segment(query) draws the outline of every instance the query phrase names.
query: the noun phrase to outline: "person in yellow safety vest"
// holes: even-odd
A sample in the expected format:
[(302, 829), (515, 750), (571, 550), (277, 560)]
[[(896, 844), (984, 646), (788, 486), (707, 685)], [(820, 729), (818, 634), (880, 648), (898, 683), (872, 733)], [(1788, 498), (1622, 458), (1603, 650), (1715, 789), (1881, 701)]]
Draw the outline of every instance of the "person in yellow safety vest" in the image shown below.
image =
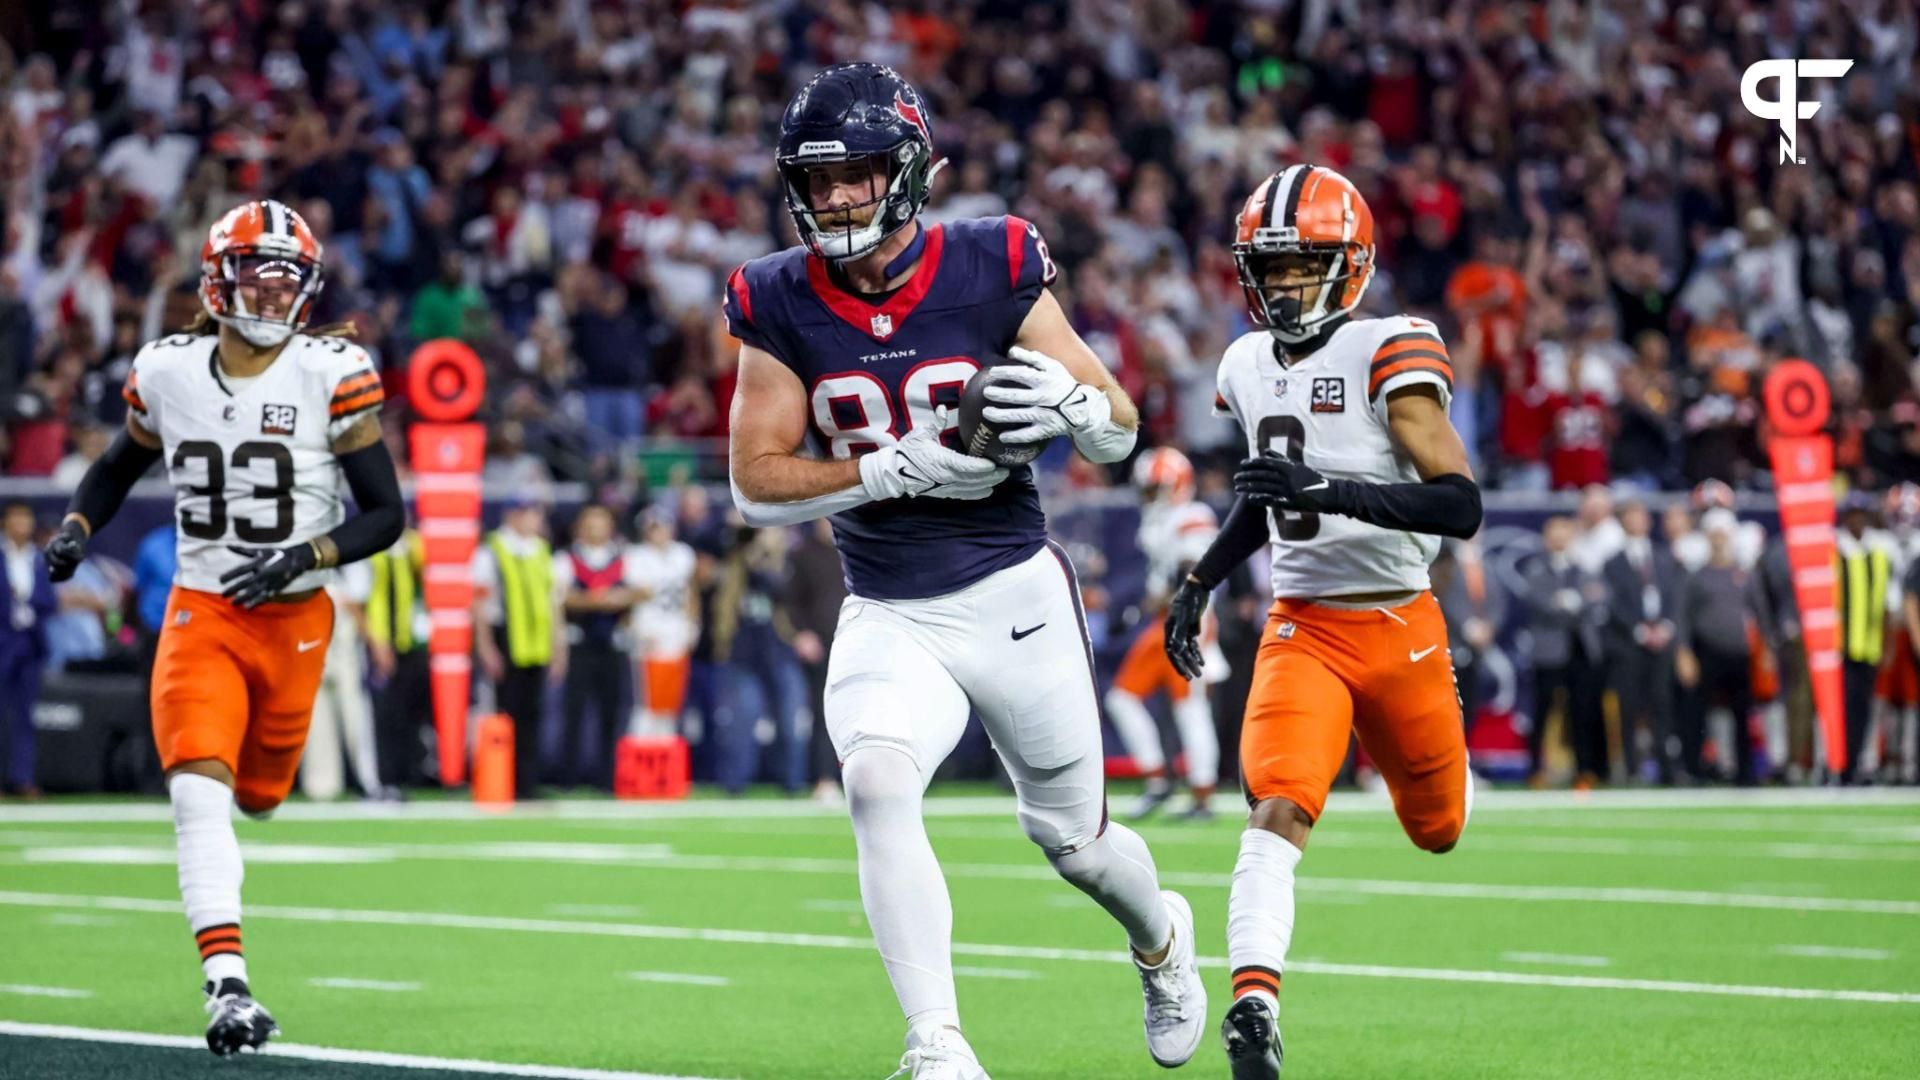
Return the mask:
[(369, 558), (370, 584), (363, 615), (370, 663), (376, 680), (375, 727), (383, 783), (399, 788), (425, 782), (423, 731), (431, 731), (433, 714), (429, 645), (431, 622), (424, 595), (425, 546), (419, 531), (409, 528), (395, 545)]
[(547, 535), (546, 508), (538, 493), (517, 493), (504, 512), (500, 528), (488, 535), (476, 549), (471, 569), (475, 593), (473, 613), (474, 641), (483, 674), (493, 683), (496, 707), (514, 723), (515, 791), (517, 799), (532, 799), (542, 778), (539, 769), (542, 720), (547, 679), (564, 680), (567, 658), (566, 625), (562, 608), (568, 577), (557, 570)]
[(1887, 533), (1869, 527), (1873, 500), (1864, 492), (1853, 492), (1842, 502), (1841, 527), (1837, 534), (1837, 569), (1836, 590), (1839, 607), (1847, 747), (1845, 783), (1867, 783), (1877, 756), (1871, 743), (1874, 697), (1879, 668), (1886, 649), (1897, 595), (1893, 587), (1893, 540)]

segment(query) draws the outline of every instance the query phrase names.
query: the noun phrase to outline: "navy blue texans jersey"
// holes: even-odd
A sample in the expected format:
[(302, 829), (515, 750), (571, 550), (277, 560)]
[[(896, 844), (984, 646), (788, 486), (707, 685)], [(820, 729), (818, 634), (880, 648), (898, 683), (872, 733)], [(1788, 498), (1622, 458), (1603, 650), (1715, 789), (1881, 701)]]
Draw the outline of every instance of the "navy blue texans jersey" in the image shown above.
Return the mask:
[[(1036, 226), (1011, 216), (930, 225), (920, 263), (906, 284), (883, 298), (861, 297), (838, 284), (824, 260), (796, 247), (748, 262), (731, 274), (724, 306), (730, 331), (742, 341), (773, 355), (797, 374), (807, 391), (809, 442), (820, 456), (845, 459), (891, 444), (930, 419), (938, 405), (948, 406), (946, 442), (957, 449), (957, 403), (973, 372), (1005, 355), (1033, 304), (1055, 277), (1055, 267)], [(1045, 522), (1030, 469), (1022, 465), (983, 500), (893, 499), (846, 511), (831, 518), (850, 593), (875, 599), (913, 599), (949, 594), (1034, 555), (1045, 543)]]

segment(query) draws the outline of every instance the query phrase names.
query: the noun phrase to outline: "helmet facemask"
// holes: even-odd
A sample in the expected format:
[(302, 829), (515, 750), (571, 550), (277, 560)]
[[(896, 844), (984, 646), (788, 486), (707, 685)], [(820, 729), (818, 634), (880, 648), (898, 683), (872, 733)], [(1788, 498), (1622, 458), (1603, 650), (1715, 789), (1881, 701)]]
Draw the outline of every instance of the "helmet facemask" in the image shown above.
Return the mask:
[(203, 305), (213, 319), (235, 331), (256, 348), (271, 348), (281, 344), (306, 324), (322, 284), (322, 264), (302, 253), (270, 250), (257, 246), (234, 248), (220, 254), (206, 271), (220, 303), (209, 303), (203, 294)]
[[(910, 139), (881, 155), (847, 155), (837, 142), (827, 147), (803, 144), (801, 153), (782, 158), (779, 164), (787, 205), (802, 242), (813, 255), (838, 261), (857, 259), (877, 249), (887, 238), (913, 220), (927, 200), (933, 175), (946, 164), (945, 159), (933, 163), (929, 146)], [(876, 173), (884, 170), (884, 186), (878, 196), (843, 207), (815, 208), (811, 190), (811, 176), (818, 167), (864, 159)]]
[[(1284, 344), (1297, 345), (1311, 340), (1332, 322), (1351, 313), (1358, 305), (1372, 276), (1366, 247), (1356, 243), (1320, 243), (1300, 241), (1292, 228), (1265, 228), (1256, 230), (1253, 240), (1233, 245), (1233, 255), (1251, 316)], [(1307, 275), (1294, 274), (1283, 284), (1269, 280), (1283, 268), (1298, 266), (1303, 260), (1311, 266)]]

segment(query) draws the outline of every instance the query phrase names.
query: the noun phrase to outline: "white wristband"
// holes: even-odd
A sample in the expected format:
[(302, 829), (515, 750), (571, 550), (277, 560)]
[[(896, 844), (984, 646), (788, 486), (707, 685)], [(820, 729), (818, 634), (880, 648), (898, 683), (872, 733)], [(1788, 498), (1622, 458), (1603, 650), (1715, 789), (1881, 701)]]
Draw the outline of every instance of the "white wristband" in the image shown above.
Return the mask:
[(1112, 420), (1112, 403), (1106, 392), (1097, 387), (1088, 387), (1090, 393), (1079, 396), (1083, 399), (1067, 416), (1073, 426), (1072, 438), (1076, 447), (1090, 461), (1103, 464), (1121, 460), (1130, 454), (1137, 440), (1137, 431), (1120, 426)]

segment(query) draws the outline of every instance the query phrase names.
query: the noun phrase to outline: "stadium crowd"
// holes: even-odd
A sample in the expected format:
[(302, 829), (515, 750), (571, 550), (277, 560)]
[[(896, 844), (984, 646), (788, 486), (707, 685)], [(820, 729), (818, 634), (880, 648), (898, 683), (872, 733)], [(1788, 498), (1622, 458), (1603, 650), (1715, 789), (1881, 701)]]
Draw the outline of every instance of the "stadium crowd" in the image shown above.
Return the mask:
[[(1759, 381), (1778, 358), (1804, 355), (1833, 386), (1836, 469), (1859, 492), (1920, 478), (1920, 78), (1920, 14), (1902, 0), (1839, 4), (1293, 0), (858, 3), (853, 1), (109, 0), (116, 18), (82, 18), (56, 5), (16, 5), (0, 18), (0, 415), (6, 473), (71, 484), (124, 418), (119, 389), (136, 348), (193, 315), (200, 243), (215, 216), (246, 197), (275, 196), (298, 208), (325, 244), (328, 280), (317, 322), (352, 321), (389, 378), (389, 441), (404, 461), (404, 360), (419, 341), (458, 336), (488, 363), (489, 490), (536, 491), (550, 481), (579, 481), (625, 525), (655, 519), (702, 543), (702, 567), (743, 559), (726, 619), (781, 591), (755, 538), (733, 543), (722, 513), (681, 473), (667, 491), (640, 464), (669, 444), (692, 447), (693, 477), (717, 477), (737, 350), (716, 316), (730, 268), (793, 240), (771, 163), (772, 129), (795, 84), (826, 62), (856, 58), (891, 62), (930, 99), (936, 148), (949, 159), (929, 213), (936, 219), (1015, 212), (1039, 225), (1062, 272), (1055, 293), (1143, 410), (1146, 443), (1183, 447), (1218, 494), (1237, 435), (1210, 414), (1216, 358), (1249, 325), (1226, 243), (1242, 197), (1268, 172), (1301, 159), (1338, 167), (1366, 194), (1379, 223), (1380, 265), (1366, 308), (1432, 317), (1450, 342), (1456, 378), (1452, 415), (1490, 489), (1700, 493), (1652, 531), (1670, 546), (1740, 528), (1704, 514), (1769, 483)], [(1699, 775), (1701, 737), (1671, 761), (1619, 736), (1611, 769), (1594, 757), (1595, 674), (1647, 648), (1637, 624), (1527, 610), (1542, 696), (1564, 698), (1581, 775)], [(1824, 106), (1800, 126), (1799, 163), (1778, 162), (1779, 127), (1740, 108), (1740, 72), (1771, 56), (1853, 58), (1844, 80), (1801, 82)], [(1555, 548), (1635, 528), (1591, 495), (1572, 525), (1548, 524), (1536, 573), (1561, 573)], [(821, 643), (783, 624), (759, 711), (790, 714), (794, 672)], [(1601, 580), (1540, 591), (1473, 587), (1467, 572), (1456, 638), (1484, 652), (1473, 596), (1608, 595)], [(1650, 663), (1675, 663), (1678, 684), (1717, 686), (1734, 659), (1661, 640)], [(1063, 498), (1125, 477), (1058, 453), (1043, 460), (1048, 485)], [(1790, 640), (1780, 604), (1754, 604), (1755, 673)], [(67, 602), (117, 618), (110, 587)], [(1621, 699), (1656, 734), (1666, 706)], [(1476, 566), (1475, 545), (1457, 545), (1442, 570)], [(1704, 588), (1683, 575), (1668, 604)]]

